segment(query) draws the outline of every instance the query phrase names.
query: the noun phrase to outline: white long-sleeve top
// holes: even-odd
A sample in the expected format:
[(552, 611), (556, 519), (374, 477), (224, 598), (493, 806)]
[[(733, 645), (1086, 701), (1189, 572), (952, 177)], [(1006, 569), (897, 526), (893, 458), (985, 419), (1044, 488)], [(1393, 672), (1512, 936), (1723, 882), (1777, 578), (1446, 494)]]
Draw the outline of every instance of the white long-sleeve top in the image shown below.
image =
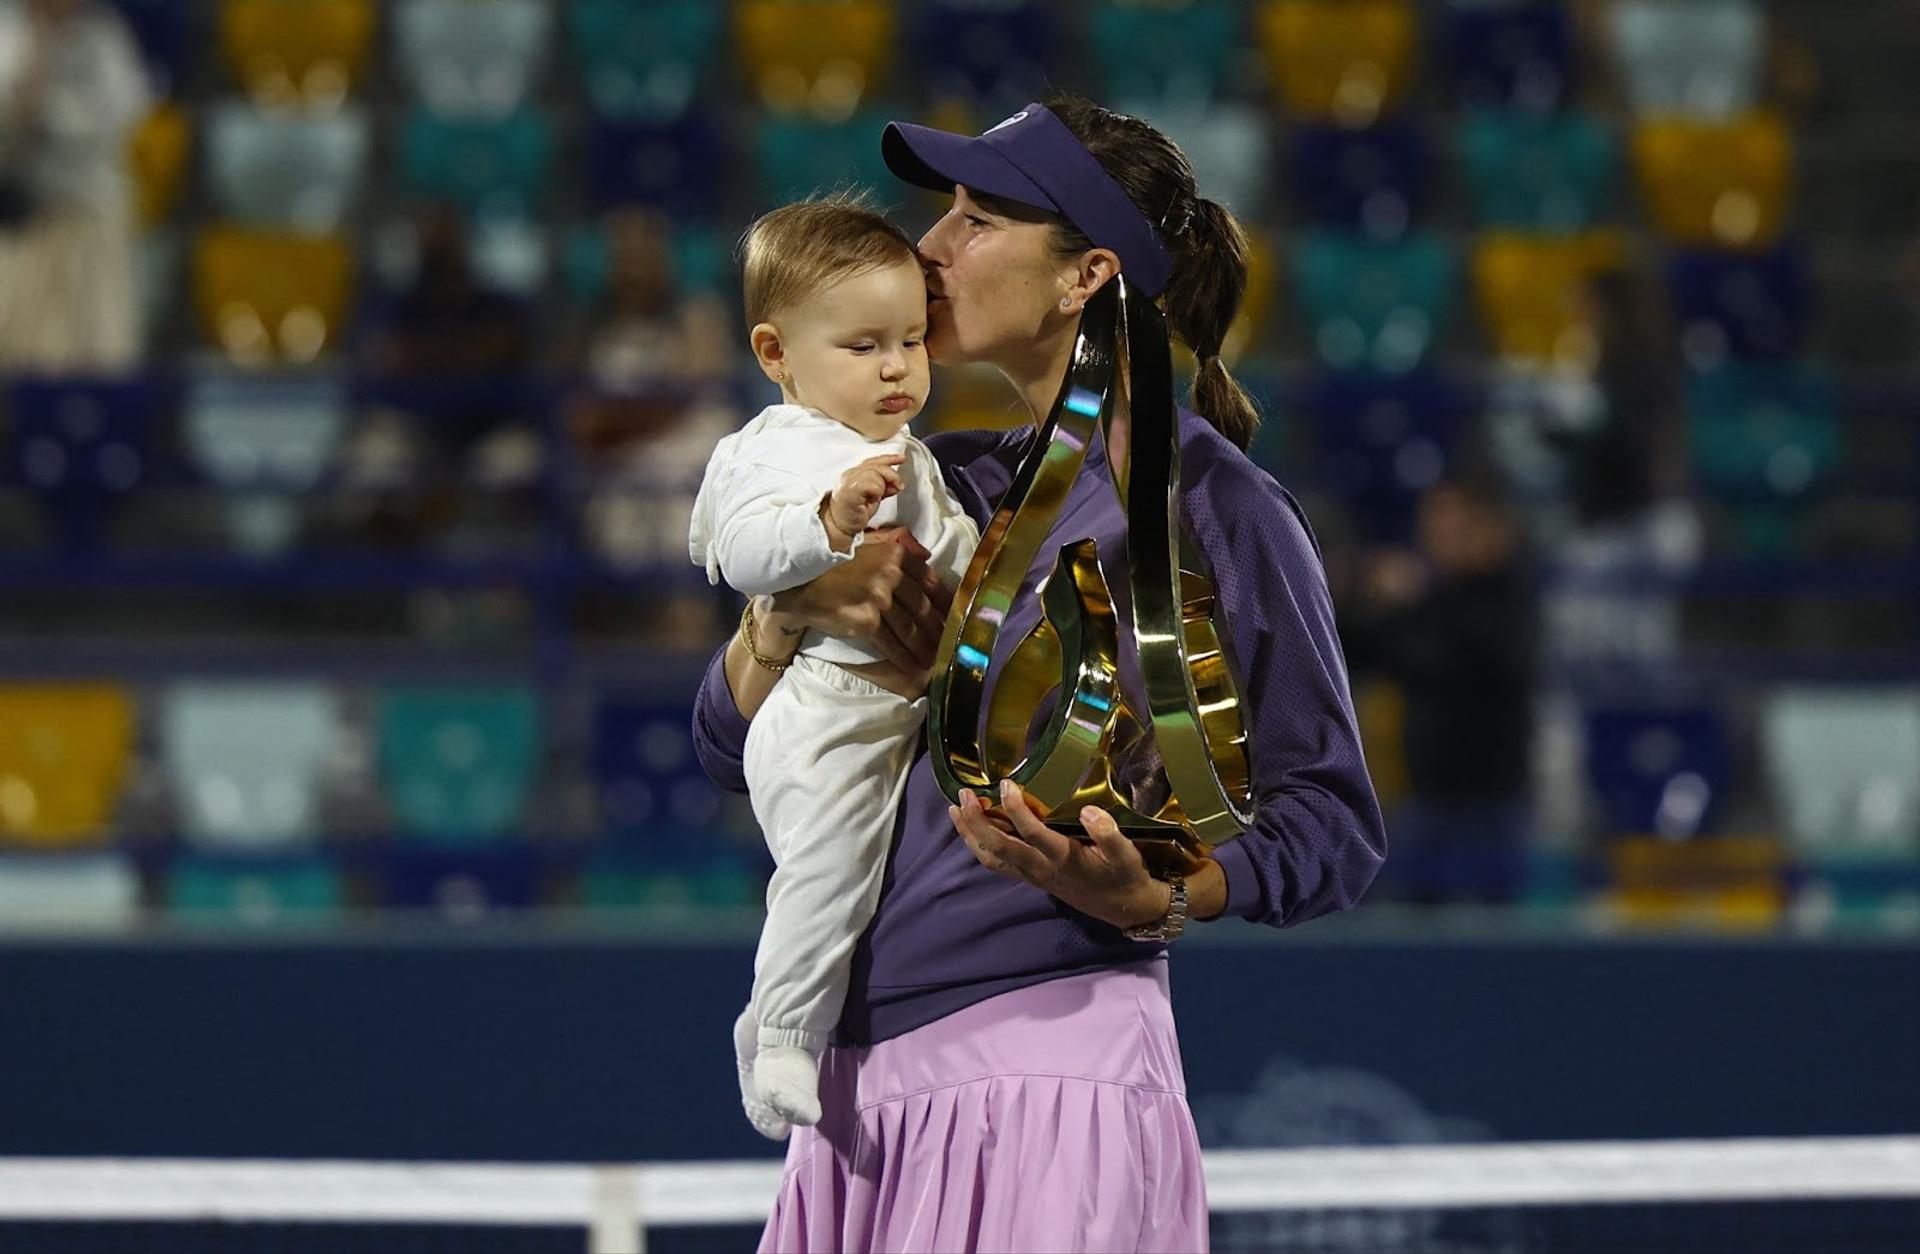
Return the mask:
[[(851, 558), (864, 538), (856, 536), (849, 552), (835, 552), (819, 514), (821, 502), (848, 469), (867, 459), (890, 453), (905, 453), (902, 491), (880, 503), (869, 526), (902, 525), (931, 553), (931, 564), (951, 586), (957, 586), (979, 541), (978, 527), (948, 491), (935, 458), (925, 444), (905, 429), (889, 440), (873, 441), (813, 408), (778, 403), (763, 410), (740, 431), (719, 441), (710, 459), (691, 515), (689, 555), (717, 585), (722, 579), (744, 595), (768, 594), (803, 584)], [(800, 649), (811, 656), (842, 665), (885, 660), (867, 644), (808, 631)]]

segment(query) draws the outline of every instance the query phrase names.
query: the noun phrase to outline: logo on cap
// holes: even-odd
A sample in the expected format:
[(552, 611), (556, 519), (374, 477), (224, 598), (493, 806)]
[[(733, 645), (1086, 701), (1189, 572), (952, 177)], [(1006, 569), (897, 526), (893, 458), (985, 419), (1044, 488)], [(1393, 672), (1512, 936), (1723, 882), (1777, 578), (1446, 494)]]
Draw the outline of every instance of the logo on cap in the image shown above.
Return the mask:
[(993, 133), (1026, 119), (1029, 115), (1029, 111), (1023, 110), (1009, 117), (987, 130), (983, 135)]

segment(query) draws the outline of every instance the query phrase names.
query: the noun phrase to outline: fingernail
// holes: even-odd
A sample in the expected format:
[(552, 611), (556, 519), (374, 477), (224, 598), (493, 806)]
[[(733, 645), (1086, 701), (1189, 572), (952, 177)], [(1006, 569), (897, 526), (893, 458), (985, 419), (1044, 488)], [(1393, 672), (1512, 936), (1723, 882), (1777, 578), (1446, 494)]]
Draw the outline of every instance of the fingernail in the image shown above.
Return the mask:
[(962, 808), (972, 802), (974, 798), (973, 792), (969, 789), (963, 788), (960, 793), (960, 801)]
[(1086, 824), (1092, 824), (1099, 816), (1099, 812), (1095, 807), (1089, 806), (1083, 808), (1080, 814), (1081, 821)]
[(1009, 779), (1001, 781), (1000, 791), (1003, 798), (1011, 799), (1015, 794), (1015, 785), (1013, 781)]

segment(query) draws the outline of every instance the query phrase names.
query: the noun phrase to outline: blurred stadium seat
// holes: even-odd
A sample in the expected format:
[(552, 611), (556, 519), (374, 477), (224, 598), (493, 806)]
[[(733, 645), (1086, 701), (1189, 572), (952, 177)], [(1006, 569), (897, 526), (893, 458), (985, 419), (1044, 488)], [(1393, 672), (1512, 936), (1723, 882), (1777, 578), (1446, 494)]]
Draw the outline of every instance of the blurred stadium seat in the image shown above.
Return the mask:
[(728, 17), (726, 7), (711, 0), (660, 0), (644, 5), (625, 0), (574, 0), (567, 14), (573, 57), (585, 75), (586, 90), (595, 110), (608, 117), (669, 119), (687, 112), (718, 60)]
[(364, 111), (351, 106), (313, 116), (260, 108), (238, 99), (221, 102), (208, 113), (203, 130), (210, 193), (216, 210), (234, 222), (250, 226), (324, 235), (339, 230), (361, 202), (372, 139), (370, 120)]
[(149, 113), (131, 138), (129, 162), (136, 186), (139, 218), (142, 223), (151, 225), (171, 218), (179, 204), (186, 180), (193, 139), (193, 127), (185, 109), (175, 103), (163, 102)]
[(255, 97), (267, 103), (303, 102), (322, 106), (337, 104), (355, 89), (370, 59), (376, 23), (375, 6), (368, 0), (221, 0), (220, 41), (227, 62), (237, 80)]
[(140, 484), (147, 471), (149, 453), (162, 402), (159, 384), (144, 377), (105, 379), (16, 377), (6, 392), (12, 419), (13, 460), (26, 487), (38, 499), (63, 543), (88, 548), (104, 537), (114, 506)]
[(322, 684), (295, 682), (197, 683), (176, 684), (164, 693), (159, 709), (161, 758), (175, 802), (180, 832), (193, 844), (211, 849), (260, 852), (300, 847), (321, 833), (323, 782), (342, 740), (342, 717), (336, 693)]
[(325, 377), (266, 378), (254, 374), (204, 371), (189, 383), (183, 404), (182, 433), (187, 456), (202, 473), (225, 489), (221, 502), (231, 539), (239, 550), (262, 556), (284, 551), (295, 540), (303, 510), (302, 496), (331, 466), (346, 427), (347, 405), (343, 381)]
[(1672, 243), (1692, 246), (1760, 249), (1773, 245), (1787, 225), (1794, 187), (1794, 142), (1786, 121), (1773, 113), (1753, 113), (1723, 122), (1697, 121), (1677, 116), (1645, 120), (1636, 127), (1632, 140), (1643, 203), (1655, 229)]
[(1491, 230), (1480, 235), (1472, 265), (1478, 312), (1497, 355), (1505, 361), (1592, 368), (1600, 348), (1587, 293), (1592, 278), (1621, 265), (1621, 241), (1611, 234), (1596, 231), (1565, 239)]
[(450, 848), (400, 844), (389, 850), (385, 866), (383, 904), (395, 908), (431, 910), (458, 922), (476, 922), (493, 910), (528, 908), (540, 901), (540, 869), (530, 850), (522, 844), (487, 848)]
[(545, 206), (549, 195), (554, 142), (551, 121), (540, 109), (529, 107), (498, 117), (440, 115), (427, 107), (417, 107), (407, 116), (400, 138), (401, 171), (408, 191), (421, 202), (453, 204), (470, 215), (525, 217)]
[(1424, 215), (1430, 176), (1427, 144), (1420, 130), (1412, 124), (1396, 123), (1359, 130), (1306, 126), (1298, 127), (1293, 140), (1288, 183), (1309, 218), (1318, 223), (1393, 238), (1411, 227)]
[(765, 106), (775, 114), (810, 114), (829, 121), (843, 121), (883, 87), (894, 58), (897, 14), (892, 0), (837, 0), (828, 8), (779, 0), (734, 0), (734, 32), (745, 77)]
[(901, 198), (905, 192), (887, 170), (872, 137), (887, 123), (885, 115), (863, 114), (844, 121), (823, 121), (771, 114), (761, 121), (754, 152), (767, 207), (836, 189), (865, 188), (882, 203)]
[(289, 363), (310, 363), (338, 346), (356, 287), (356, 267), (348, 241), (338, 236), (312, 237), (214, 225), (201, 232), (194, 253), (194, 298), (206, 338), (236, 363), (261, 364), (277, 359)]
[(544, 65), (553, 16), (546, 0), (402, 0), (394, 7), (395, 51), (414, 97), (436, 113), (448, 117), (499, 116), (515, 111), (526, 101)]
[(1765, 16), (1754, 0), (1690, 0), (1676, 5), (1665, 0), (1617, 0), (1607, 11), (1612, 54), (1632, 108), (1641, 115), (1683, 114), (1710, 119), (1732, 118), (1756, 107), (1765, 48)]
[(1118, 107), (1203, 109), (1215, 101), (1237, 51), (1246, 45), (1245, 14), (1239, 5), (1216, 0), (1202, 0), (1182, 5), (1145, 5), (1117, 0), (1105, 0), (1093, 7), (1089, 17), (1089, 41), (1103, 81), (1105, 99)]
[(107, 835), (130, 768), (135, 716), (133, 693), (116, 684), (0, 684), (0, 839), (15, 846), (68, 847), (96, 843)]
[(1263, 0), (1256, 13), (1258, 33), (1273, 87), (1284, 110), (1306, 119), (1329, 121), (1352, 127), (1368, 126), (1397, 109), (1407, 95), (1417, 68), (1418, 18), (1413, 5), (1403, 0)]
[(1608, 215), (1618, 167), (1618, 148), (1611, 134), (1597, 118), (1575, 112), (1545, 118), (1510, 112), (1474, 111), (1461, 122), (1457, 140), (1464, 170), (1472, 189), (1482, 227), (1553, 234), (1575, 233), (1597, 225)]
[(176, 0), (113, 0), (114, 5), (126, 19), (138, 42), (147, 68), (151, 87), (156, 98), (175, 95), (191, 69), (193, 50), (193, 8)]
[(1448, 45), (1455, 100), (1461, 105), (1474, 108), (1517, 111), (1538, 115), (1556, 112), (1570, 97), (1575, 70), (1567, 9), (1561, 3), (1524, 1), (1519, 3), (1453, 4), (1449, 13)]
[(1732, 782), (1732, 755), (1725, 722), (1717, 711), (1703, 706), (1644, 707), (1638, 706), (1599, 706), (1585, 711), (1588, 776), (1611, 832), (1620, 835), (1651, 835), (1673, 842), (1713, 832)]
[(537, 697), (522, 687), (476, 688), (451, 689), (396, 689), (381, 695), (378, 714), (378, 753), (380, 780), (403, 832), (426, 840), (459, 843), (497, 843), (509, 839), (526, 806), (537, 773), (542, 742)]
[(141, 890), (139, 875), (131, 859), (122, 854), (102, 853), (86, 855), (24, 856), (17, 854), (0, 855), (0, 916), (11, 929), (38, 928), (84, 931), (113, 931), (130, 927), (139, 919)]
[(604, 209), (629, 204), (653, 205), (681, 217), (695, 218), (715, 212), (721, 201), (732, 154), (723, 133), (696, 111), (672, 120), (630, 120), (610, 118), (595, 119), (586, 138), (588, 179), (594, 203)]
[(1811, 283), (1802, 249), (1790, 246), (1767, 253), (1731, 253), (1703, 250), (1676, 250), (1669, 263), (1668, 273), (1688, 359), (1699, 369), (1714, 365), (1724, 358), (1774, 360), (1790, 357), (1804, 345), (1811, 308)]
[(1205, 196), (1226, 206), (1244, 221), (1257, 222), (1266, 217), (1276, 146), (1267, 112), (1255, 106), (1219, 102), (1189, 105), (1152, 100), (1124, 101), (1119, 107), (1154, 124), (1179, 145), (1194, 169), (1197, 185), (1205, 190)]
[(313, 856), (275, 857), (219, 856), (195, 852), (172, 860), (164, 875), (163, 904), (172, 915), (195, 923), (247, 926), (295, 925), (309, 926), (334, 922), (346, 908), (346, 886), (344, 874), (326, 858)]
[(1761, 739), (1767, 772), (1786, 833), (1800, 856), (1825, 860), (1888, 862), (1920, 858), (1920, 693), (1908, 688), (1883, 689), (1786, 687), (1769, 693), (1762, 710)]
[(1051, 6), (1039, 0), (930, 0), (909, 10), (914, 14), (908, 56), (923, 79), (936, 108), (947, 101), (995, 115), (1045, 95), (1058, 47), (1056, 18)]
[(1445, 474), (1463, 426), (1472, 413), (1472, 396), (1447, 378), (1428, 371), (1389, 376), (1359, 372), (1331, 372), (1314, 377), (1300, 398), (1300, 405), (1314, 418), (1321, 477), (1328, 490), (1347, 505), (1357, 532), (1368, 541), (1402, 543), (1410, 537), (1419, 498)]
[(1743, 502), (1789, 501), (1806, 495), (1837, 467), (1844, 447), (1833, 380), (1825, 370), (1803, 363), (1729, 362), (1688, 377), (1686, 403), (1693, 469), (1699, 483), (1717, 495)]
[(1291, 279), (1300, 314), (1321, 360), (1338, 370), (1367, 369), (1389, 374), (1404, 374), (1420, 365), (1448, 324), (1455, 302), (1457, 265), (1440, 238), (1418, 232), (1390, 242), (1320, 230), (1303, 237), (1294, 258)]

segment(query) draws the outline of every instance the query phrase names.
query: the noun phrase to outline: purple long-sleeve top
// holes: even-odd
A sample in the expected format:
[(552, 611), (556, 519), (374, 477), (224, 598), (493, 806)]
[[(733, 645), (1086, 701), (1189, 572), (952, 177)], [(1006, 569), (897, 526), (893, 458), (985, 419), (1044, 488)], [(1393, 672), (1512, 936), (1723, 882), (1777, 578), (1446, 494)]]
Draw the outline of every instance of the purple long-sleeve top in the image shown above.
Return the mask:
[[(1212, 851), (1225, 874), (1228, 914), (1280, 928), (1355, 905), (1385, 858), (1385, 828), (1365, 765), (1318, 544), (1296, 499), (1202, 418), (1181, 410), (1181, 524), (1207, 562), (1215, 584), (1246, 721), (1256, 817), (1248, 831)], [(1097, 967), (1138, 961), (1156, 951), (1040, 890), (986, 870), (955, 832), (931, 768), (923, 735), (898, 814), (879, 906), (854, 956), (851, 984), (834, 1043), (859, 1046), (894, 1037), (993, 995)], [(1124, 519), (1101, 441), (1096, 439), (1001, 633), (988, 683), (1041, 616), (1037, 585), (1051, 571), (1061, 545), (1095, 537), (1125, 623)], [(1034, 429), (938, 433), (927, 439), (954, 494), (983, 529), (1035, 436)], [(709, 666), (692, 715), (698, 757), (717, 786), (745, 792), (742, 755), (747, 729), (724, 675), (724, 646)], [(1144, 709), (1128, 633), (1123, 632), (1122, 676), (1134, 709)]]

